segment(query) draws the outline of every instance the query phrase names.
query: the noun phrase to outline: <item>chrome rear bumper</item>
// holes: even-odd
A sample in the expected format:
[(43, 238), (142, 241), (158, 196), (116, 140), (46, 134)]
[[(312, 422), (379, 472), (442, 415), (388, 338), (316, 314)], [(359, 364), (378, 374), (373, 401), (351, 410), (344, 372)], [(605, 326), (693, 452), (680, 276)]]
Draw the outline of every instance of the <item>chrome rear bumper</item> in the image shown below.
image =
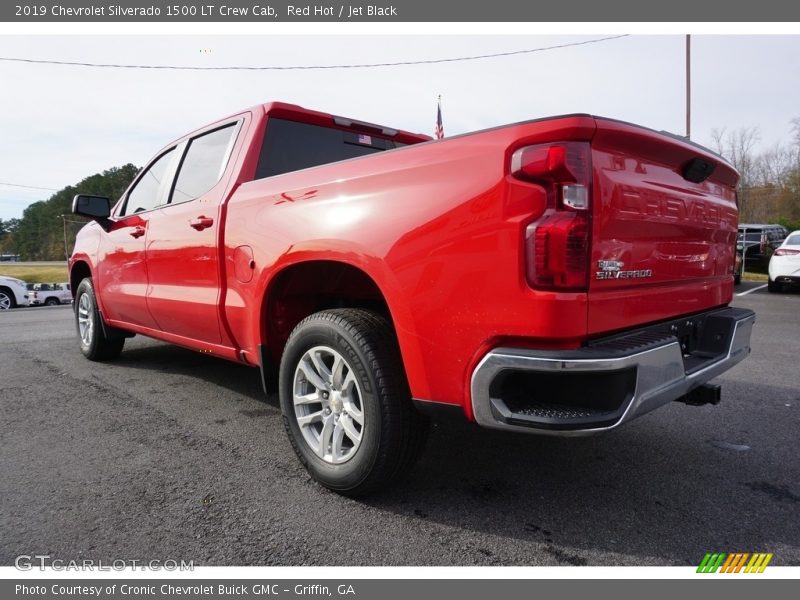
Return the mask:
[(489, 428), (556, 435), (585, 435), (607, 431), (665, 404), (680, 398), (743, 360), (750, 353), (750, 337), (755, 315), (752, 311), (736, 308), (725, 308), (649, 327), (597, 342), (573, 351), (542, 351), (513, 348), (497, 348), (488, 353), (475, 368), (471, 382), (471, 400), (474, 417), (479, 424)]

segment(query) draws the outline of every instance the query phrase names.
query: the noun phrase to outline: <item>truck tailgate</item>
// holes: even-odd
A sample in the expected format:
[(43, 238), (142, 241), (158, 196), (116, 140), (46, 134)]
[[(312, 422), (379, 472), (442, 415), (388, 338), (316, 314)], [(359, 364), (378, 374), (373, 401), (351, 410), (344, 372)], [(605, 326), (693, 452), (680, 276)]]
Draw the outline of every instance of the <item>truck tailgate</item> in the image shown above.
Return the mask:
[(605, 119), (597, 119), (597, 129), (591, 143), (594, 172), (593, 214), (588, 313), (588, 333), (593, 336), (728, 304), (732, 298), (734, 262), (738, 215), (735, 187), (739, 177), (734, 169), (717, 155), (683, 140), (632, 125)]

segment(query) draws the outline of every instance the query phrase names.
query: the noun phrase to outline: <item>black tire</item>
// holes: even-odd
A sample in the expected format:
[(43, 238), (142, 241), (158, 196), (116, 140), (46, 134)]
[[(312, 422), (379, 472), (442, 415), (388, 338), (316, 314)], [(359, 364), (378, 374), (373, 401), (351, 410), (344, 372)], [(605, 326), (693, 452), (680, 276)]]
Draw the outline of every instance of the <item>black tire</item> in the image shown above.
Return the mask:
[(773, 281), (770, 279), (768, 279), (768, 285), (767, 283), (768, 291), (771, 293), (777, 293), (782, 292), (782, 285)]
[[(101, 315), (97, 307), (96, 298), (91, 278), (85, 278), (80, 283), (76, 292), (74, 306), (75, 318), (81, 352), (91, 361), (101, 361), (110, 360), (118, 357), (123, 349), (125, 338), (121, 336), (110, 338), (106, 336), (106, 332), (101, 321)], [(82, 318), (89, 319), (90, 331), (84, 335), (82, 331)]]
[(51, 297), (47, 298), (44, 304), (47, 306), (55, 306), (60, 304), (59, 300), (57, 298)]
[(13, 292), (9, 289), (5, 287), (0, 287), (0, 310), (6, 310), (16, 308), (16, 300)]
[[(352, 497), (361, 496), (387, 486), (407, 473), (419, 457), (426, 441), (429, 428), (429, 421), (413, 407), (394, 331), (387, 320), (378, 313), (360, 309), (335, 309), (315, 313), (299, 323), (290, 336), (281, 359), (279, 378), (279, 396), (285, 427), (295, 452), (314, 480), (331, 490)], [(318, 455), (322, 446), (321, 440), (316, 453), (304, 435), (295, 408), (294, 393), (298, 385), (316, 387), (300, 373), (300, 363), (314, 347), (329, 350), (343, 359), (348, 376), (352, 375), (357, 387), (362, 421), (359, 445), (350, 449), (352, 456), (337, 464)], [(327, 406), (320, 401), (318, 414), (328, 413), (319, 419), (319, 439), (322, 440), (323, 418), (334, 417), (341, 420), (348, 416), (340, 401), (337, 409), (343, 413), (331, 415), (334, 399)], [(332, 375), (330, 382), (335, 382), (336, 375)], [(308, 410), (317, 411), (316, 405)]]

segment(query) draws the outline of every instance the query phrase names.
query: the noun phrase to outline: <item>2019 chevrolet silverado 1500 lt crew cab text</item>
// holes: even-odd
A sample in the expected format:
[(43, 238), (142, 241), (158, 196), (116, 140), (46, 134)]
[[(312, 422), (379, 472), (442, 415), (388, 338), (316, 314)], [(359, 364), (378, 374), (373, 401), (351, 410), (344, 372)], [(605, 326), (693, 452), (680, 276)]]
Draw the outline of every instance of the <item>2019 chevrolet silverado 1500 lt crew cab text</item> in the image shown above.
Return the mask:
[(617, 121), (586, 115), (571, 115), (514, 124), (442, 140), (272, 102), (225, 118), (166, 145), (148, 164), (113, 208), (106, 197), (76, 196), (73, 211), (95, 220), (80, 231), (69, 265), (81, 350), (92, 361), (118, 357), (127, 336), (142, 334), (259, 368), (265, 385), (277, 383), (284, 422), (295, 451), (315, 479), (333, 490), (356, 496), (387, 483), (414, 463), (425, 438), (430, 411), (454, 412), (487, 428), (571, 436), (606, 431), (675, 399), (693, 404), (718, 401), (720, 387), (706, 383), (748, 355), (753, 312), (731, 307), (737, 222), (736, 171), (718, 155), (681, 139)]

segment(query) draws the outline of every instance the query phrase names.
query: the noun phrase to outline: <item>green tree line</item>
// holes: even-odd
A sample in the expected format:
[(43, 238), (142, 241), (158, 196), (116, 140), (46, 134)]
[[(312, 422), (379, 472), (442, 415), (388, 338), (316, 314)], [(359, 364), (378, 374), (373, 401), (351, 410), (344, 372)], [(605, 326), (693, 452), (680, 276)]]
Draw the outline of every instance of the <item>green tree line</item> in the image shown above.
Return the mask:
[(0, 254), (18, 254), (21, 260), (29, 261), (62, 260), (71, 252), (74, 245), (75, 236), (82, 225), (83, 218), (71, 214), (72, 200), (75, 194), (83, 193), (109, 197), (113, 201), (120, 197), (138, 172), (138, 168), (132, 164), (127, 164), (120, 167), (114, 167), (86, 178), (75, 184), (61, 189), (46, 200), (33, 203), (24, 210), (22, 218), (18, 219), (0, 220)]

